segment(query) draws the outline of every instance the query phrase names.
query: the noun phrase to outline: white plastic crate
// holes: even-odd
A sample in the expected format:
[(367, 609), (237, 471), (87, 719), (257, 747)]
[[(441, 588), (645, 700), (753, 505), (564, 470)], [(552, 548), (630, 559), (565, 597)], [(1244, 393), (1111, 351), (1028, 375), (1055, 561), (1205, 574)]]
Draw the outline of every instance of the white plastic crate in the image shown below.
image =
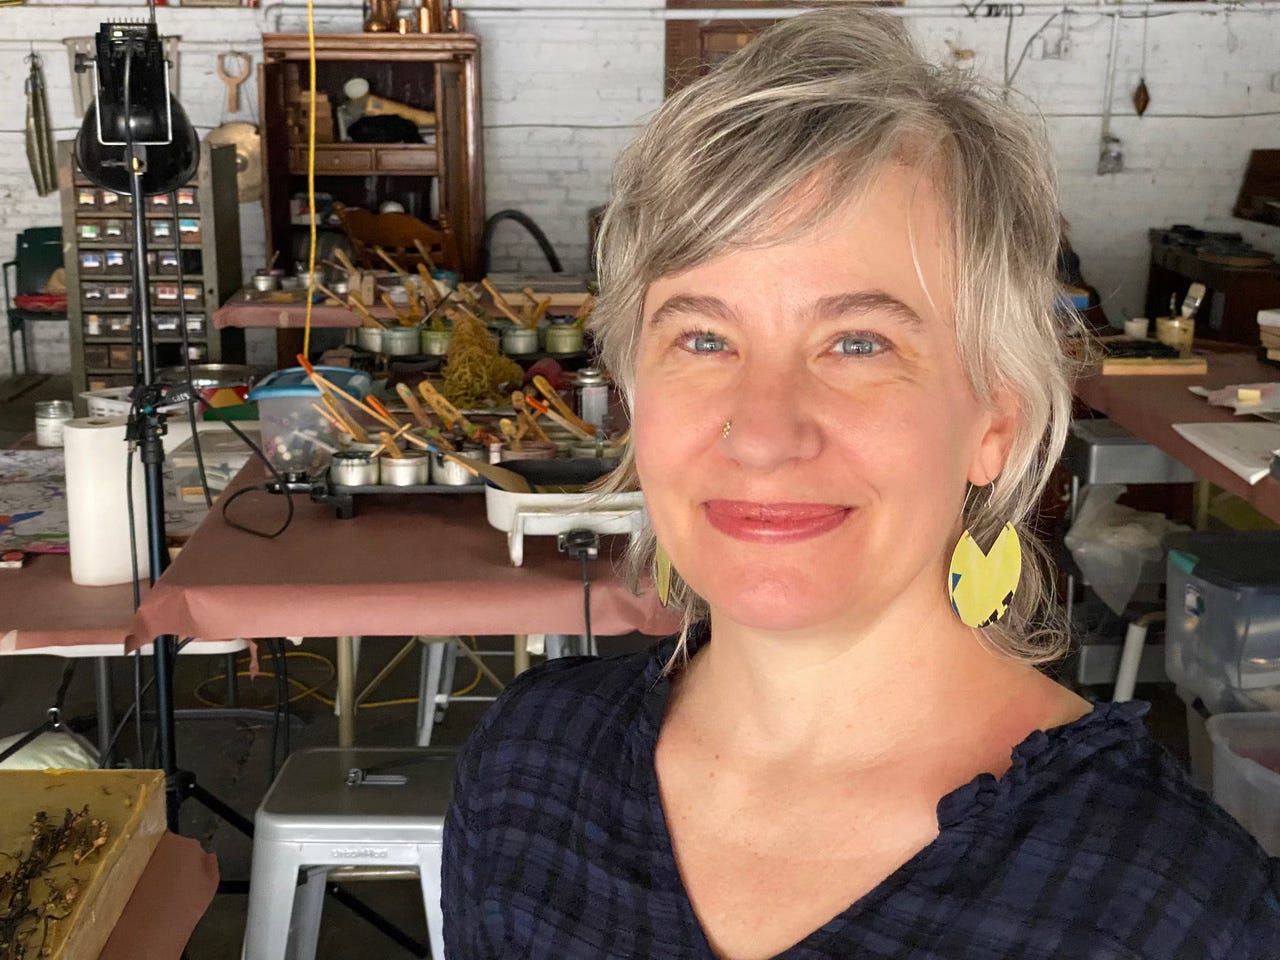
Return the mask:
[[(128, 416), (131, 408), (130, 394), (134, 388), (125, 386), (82, 392), (79, 396), (86, 401), (89, 417), (113, 417)], [(185, 404), (162, 405), (170, 417), (186, 416)]]
[(1280, 714), (1267, 712), (1221, 714), (1210, 717), (1206, 726), (1213, 745), (1213, 795), (1215, 800), (1247, 829), (1271, 856), (1280, 855)]

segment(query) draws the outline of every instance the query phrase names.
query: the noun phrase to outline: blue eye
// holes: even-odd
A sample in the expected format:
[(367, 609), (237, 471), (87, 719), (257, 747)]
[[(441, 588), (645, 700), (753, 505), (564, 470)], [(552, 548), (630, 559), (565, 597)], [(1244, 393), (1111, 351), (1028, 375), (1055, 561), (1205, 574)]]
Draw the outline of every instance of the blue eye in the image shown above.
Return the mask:
[(714, 353), (727, 351), (727, 345), (723, 338), (709, 332), (696, 332), (684, 335), (683, 342), (684, 347), (694, 353)]
[(880, 338), (865, 334), (851, 334), (841, 337), (832, 349), (841, 356), (858, 357), (873, 356), (882, 352), (885, 348), (885, 344)]

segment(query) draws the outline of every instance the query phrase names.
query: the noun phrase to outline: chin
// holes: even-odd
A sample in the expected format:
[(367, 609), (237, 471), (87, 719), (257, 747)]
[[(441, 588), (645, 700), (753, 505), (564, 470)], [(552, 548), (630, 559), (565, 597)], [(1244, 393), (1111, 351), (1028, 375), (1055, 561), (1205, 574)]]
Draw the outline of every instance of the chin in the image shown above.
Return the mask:
[(726, 577), (733, 570), (721, 570), (705, 578), (701, 589), (691, 581), (690, 586), (719, 614), (741, 626), (773, 633), (799, 632), (846, 617), (852, 596), (848, 583), (840, 578), (827, 578), (816, 582), (809, 578), (780, 576), (764, 577), (742, 570), (738, 576)]

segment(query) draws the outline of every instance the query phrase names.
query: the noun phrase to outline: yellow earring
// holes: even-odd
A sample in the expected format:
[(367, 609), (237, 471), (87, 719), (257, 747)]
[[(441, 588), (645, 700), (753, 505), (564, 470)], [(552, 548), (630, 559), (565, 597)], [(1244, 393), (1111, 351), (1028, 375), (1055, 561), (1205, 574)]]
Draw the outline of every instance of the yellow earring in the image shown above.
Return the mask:
[(973, 628), (985, 627), (999, 620), (1008, 610), (1020, 580), (1022, 557), (1020, 539), (1012, 524), (1006, 523), (990, 550), (985, 553), (966, 529), (951, 557), (948, 579), (948, 591), (953, 609), (962, 622)]
[(659, 601), (664, 608), (668, 605), (670, 593), (672, 569), (670, 559), (660, 544), (655, 547), (654, 563), (655, 569), (655, 582)]

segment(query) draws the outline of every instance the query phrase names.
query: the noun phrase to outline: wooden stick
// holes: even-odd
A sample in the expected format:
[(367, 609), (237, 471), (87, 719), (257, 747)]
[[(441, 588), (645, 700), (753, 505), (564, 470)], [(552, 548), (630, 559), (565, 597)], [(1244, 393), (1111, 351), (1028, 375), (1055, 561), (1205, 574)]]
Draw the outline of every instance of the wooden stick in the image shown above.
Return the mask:
[(594, 306), (596, 298), (594, 294), (589, 294), (580, 305), (575, 315), (575, 318), (578, 324), (582, 324), (590, 314)]
[(396, 440), (391, 433), (384, 431), (379, 434), (382, 447), (385, 447), (388, 455), (394, 459), (403, 459), (403, 454), (396, 445)]
[(381, 329), (387, 329), (386, 325), (380, 320), (369, 312), (367, 308), (357, 299), (353, 296), (348, 296), (347, 307), (357, 314), (361, 321), (361, 325), (367, 327)]
[(590, 431), (594, 437), (594, 426), (578, 417), (544, 376), (536, 373), (532, 380), (533, 385), (543, 396), (564, 418), (577, 425), (578, 428), (584, 431)]
[(508, 418), (503, 418), (499, 420), (499, 427), (504, 437), (511, 446), (512, 450), (521, 450), (521, 435), (512, 420)]
[(528, 408), (526, 397), (522, 391), (516, 389), (511, 395), (512, 404), (517, 413), (518, 418), (531, 430), (536, 438), (544, 442), (550, 442), (550, 438), (541, 427)]
[(324, 420), (344, 434), (350, 434), (347, 424), (320, 404), (313, 401), (310, 405), (315, 411), (319, 413)]
[(334, 416), (344, 424), (344, 431), (350, 434), (355, 441), (361, 443), (368, 443), (369, 439), (367, 433), (359, 423), (342, 409), (334, 395), (326, 389), (322, 388), (321, 398), (324, 405)]
[(400, 399), (405, 403), (414, 419), (422, 426), (431, 428), (432, 424), (424, 408), (407, 384), (402, 382), (397, 384), (396, 391)]
[(384, 305), (394, 313), (397, 321), (401, 325), (406, 325), (407, 315), (401, 314), (394, 302), (390, 298), (386, 292), (381, 294), (381, 299)]
[(429, 271), (436, 269), (436, 265), (431, 257), (429, 252), (424, 243), (419, 238), (415, 238), (413, 242), (425, 265)]
[(424, 299), (427, 303), (427, 309), (432, 310), (439, 305), (441, 298), (436, 288), (435, 282), (426, 266), (420, 263), (417, 269), (422, 283), (421, 288)]
[(321, 388), (322, 394), (326, 388), (349, 403), (368, 414), (373, 418), (393, 428), (397, 428), (401, 425), (393, 419), (387, 419), (379, 414), (370, 406), (334, 384), (319, 373), (304, 355), (299, 354), (296, 358), (301, 366), (315, 384)]
[(527, 326), (525, 320), (508, 307), (503, 296), (495, 289), (487, 278), (481, 279), (481, 284), (486, 292), (490, 295), (499, 311), (510, 320), (520, 326)]
[(454, 423), (460, 424), (465, 432), (469, 434), (474, 432), (474, 428), (462, 413), (428, 381), (424, 380), (419, 383), (419, 393), (427, 403), (441, 419), (447, 430), (452, 430)]
[(590, 441), (595, 439), (595, 433), (583, 430), (546, 405), (531, 396), (525, 400), (539, 415), (544, 416), (583, 439)]
[(401, 265), (388, 255), (382, 247), (375, 245), (374, 250), (375, 254), (385, 262), (390, 265), (397, 275), (403, 278), (408, 277), (408, 274)]
[(274, 249), (272, 253), (267, 265), (267, 271), (269, 272), (274, 268), (279, 256), (279, 249)]
[(343, 249), (335, 247), (334, 252), (335, 257), (350, 274), (359, 272), (356, 266)]
[(552, 303), (552, 298), (548, 296), (538, 303), (533, 313), (530, 326), (534, 326), (544, 317)]
[(398, 429), (402, 426), (400, 422), (385, 406), (379, 399), (373, 396), (369, 396), (365, 399), (368, 404), (384, 421)]

